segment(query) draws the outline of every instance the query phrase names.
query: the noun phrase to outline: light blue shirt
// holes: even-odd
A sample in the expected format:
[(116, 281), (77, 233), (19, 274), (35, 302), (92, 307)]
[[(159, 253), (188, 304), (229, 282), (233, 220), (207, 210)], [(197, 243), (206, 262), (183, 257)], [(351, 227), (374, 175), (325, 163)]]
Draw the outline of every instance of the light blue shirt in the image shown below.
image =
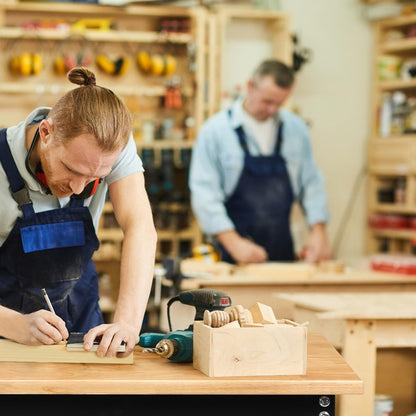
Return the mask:
[[(243, 113), (242, 102), (238, 102), (233, 105), (231, 119), (226, 111), (221, 111), (207, 120), (200, 129), (197, 139), (193, 147), (189, 176), (189, 185), (191, 193), (191, 203), (193, 211), (203, 232), (207, 235), (215, 235), (224, 231), (234, 229), (233, 223), (227, 214), (224, 204), (233, 193), (236, 187), (242, 171), (244, 162), (244, 154), (234, 129), (243, 124)], [(295, 198), (303, 208), (308, 224), (312, 225), (319, 222), (325, 223), (329, 221), (329, 213), (327, 207), (327, 197), (323, 176), (314, 160), (308, 128), (301, 118), (285, 109), (281, 108), (275, 118), (283, 123), (283, 139), (281, 149), (281, 154), (285, 160)], [(247, 138), (247, 143), (250, 154), (259, 156), (259, 150), (254, 137), (250, 131), (245, 131)]]

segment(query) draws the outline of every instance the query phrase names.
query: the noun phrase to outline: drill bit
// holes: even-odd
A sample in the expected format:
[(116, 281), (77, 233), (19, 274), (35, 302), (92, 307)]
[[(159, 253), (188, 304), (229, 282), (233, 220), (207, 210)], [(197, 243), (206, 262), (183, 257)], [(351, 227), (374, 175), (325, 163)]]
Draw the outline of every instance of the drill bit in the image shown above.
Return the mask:
[(160, 348), (156, 348), (156, 347), (154, 348), (145, 348), (141, 350), (141, 352), (146, 353), (156, 353), (161, 352), (164, 350)]
[(177, 343), (169, 339), (163, 339), (153, 348), (145, 348), (140, 352), (151, 353), (155, 353), (160, 356), (165, 358), (169, 358), (171, 357), (178, 352), (178, 348)]

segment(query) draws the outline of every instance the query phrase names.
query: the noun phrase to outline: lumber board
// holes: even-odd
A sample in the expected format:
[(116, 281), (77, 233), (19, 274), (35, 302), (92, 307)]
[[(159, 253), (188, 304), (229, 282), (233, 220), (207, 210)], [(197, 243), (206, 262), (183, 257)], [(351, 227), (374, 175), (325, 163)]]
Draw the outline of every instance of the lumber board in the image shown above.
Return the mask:
[(311, 277), (317, 272), (317, 266), (303, 262), (269, 262), (258, 264), (235, 265), (224, 262), (213, 262), (197, 259), (190, 258), (182, 260), (180, 265), (182, 274), (195, 277), (199, 276), (203, 277), (216, 276), (230, 276), (235, 275), (261, 277), (269, 277), (273, 278), (282, 276), (291, 277)]
[(241, 266), (237, 266), (234, 273), (239, 273), (243, 275), (258, 277), (274, 277), (274, 278), (282, 276), (291, 277), (313, 277), (317, 270), (317, 266), (315, 265), (304, 262), (265, 262), (267, 263), (253, 264), (249, 264)]
[(347, 266), (341, 261), (332, 261), (322, 262), (317, 265), (304, 262), (269, 262), (257, 264), (235, 265), (224, 262), (208, 262), (203, 260), (190, 258), (182, 260), (180, 267), (182, 274), (186, 277), (185, 284), (189, 286), (214, 282), (218, 284), (225, 285), (230, 283), (234, 285), (255, 284), (268, 284), (272, 283), (285, 284), (291, 283), (300, 284), (306, 283), (317, 284), (334, 284), (345, 285), (346, 283), (367, 284), (395, 283), (414, 284), (416, 280), (413, 276), (396, 273), (376, 271), (371, 269), (366, 259), (362, 259), (362, 264), (353, 267)]
[(235, 266), (229, 263), (223, 262), (215, 262), (207, 261), (204, 259), (197, 259), (189, 258), (187, 259), (183, 259), (180, 264), (181, 273), (187, 276), (197, 276), (201, 277), (220, 276), (228, 276), (232, 274)]
[(121, 358), (115, 357), (101, 357), (97, 356), (96, 352), (90, 351), (67, 351), (65, 341), (58, 344), (50, 345), (40, 345), (32, 346), (20, 344), (6, 339), (0, 339), (0, 361), (15, 362), (20, 362), (75, 363), (119, 364), (133, 364), (133, 353), (126, 357)]

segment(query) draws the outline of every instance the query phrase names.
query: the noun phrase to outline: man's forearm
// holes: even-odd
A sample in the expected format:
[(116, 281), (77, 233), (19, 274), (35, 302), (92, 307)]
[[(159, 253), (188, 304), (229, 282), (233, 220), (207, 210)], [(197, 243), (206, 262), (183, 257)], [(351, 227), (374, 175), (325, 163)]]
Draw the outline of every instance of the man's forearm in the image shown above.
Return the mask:
[(230, 229), (217, 234), (216, 238), (220, 244), (221, 243), (224, 247), (228, 247), (233, 244), (237, 243), (240, 238), (241, 240), (241, 236), (235, 231), (236, 230)]
[(155, 261), (155, 257), (157, 238), (154, 228), (150, 226), (143, 234), (137, 231), (125, 234), (122, 251), (120, 270), (120, 282), (119, 293), (116, 310), (114, 316), (114, 322), (122, 321), (140, 330), (145, 313), (152, 285)]
[(305, 260), (309, 262), (315, 263), (324, 260), (329, 260), (332, 256), (331, 249), (326, 230), (326, 223), (314, 223), (310, 228), (310, 232), (308, 238), (306, 250)]
[(322, 222), (318, 222), (314, 224), (312, 224), (310, 228), (311, 232), (317, 232), (326, 233), (326, 224)]
[(0, 336), (10, 339), (16, 339), (15, 333), (19, 329), (17, 323), (21, 314), (18, 312), (7, 308), (3, 306), (0, 306)]

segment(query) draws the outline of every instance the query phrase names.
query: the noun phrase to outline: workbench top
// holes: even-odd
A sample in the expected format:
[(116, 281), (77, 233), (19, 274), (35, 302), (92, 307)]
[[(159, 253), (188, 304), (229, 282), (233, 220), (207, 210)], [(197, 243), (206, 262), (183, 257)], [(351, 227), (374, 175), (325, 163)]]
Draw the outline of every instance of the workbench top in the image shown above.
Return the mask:
[(308, 340), (307, 374), (302, 376), (227, 377), (211, 378), (194, 369), (190, 363), (175, 363), (150, 353), (141, 353), (139, 347), (134, 353), (134, 363), (130, 365), (106, 364), (38, 363), (0, 362), (0, 394), (132, 394), (145, 395), (182, 394), (275, 395), (343, 394), (362, 394), (364, 384), (332, 345), (319, 333), (309, 333)]
[(310, 276), (283, 274), (277, 274), (273, 276), (262, 276), (239, 274), (235, 274), (228, 276), (213, 276), (199, 277), (199, 276), (187, 278), (181, 280), (181, 289), (186, 290), (213, 285), (218, 286), (249, 286), (292, 285), (309, 285), (324, 286), (329, 284), (342, 286), (345, 285), (368, 285), (391, 284), (416, 285), (416, 277), (390, 273), (363, 271), (352, 271), (354, 272), (336, 273), (328, 272), (315, 274)]
[(296, 293), (276, 294), (276, 298), (280, 306), (284, 302), (316, 312), (319, 319), (335, 319), (333, 318), (345, 319), (411, 320), (416, 320), (416, 292), (391, 292), (382, 293), (350, 293), (346, 292), (337, 294), (307, 293)]
[(272, 262), (242, 266), (226, 265), (222, 263), (205, 264), (191, 259), (184, 261), (182, 267), (185, 278), (181, 280), (181, 289), (186, 290), (213, 285), (218, 286), (263, 286), (278, 285), (282, 286), (297, 285), (308, 285), (325, 286), (329, 284), (342, 286), (347, 285), (374, 285), (389, 284), (416, 285), (416, 276), (412, 276), (403, 274), (374, 271), (365, 266), (361, 267), (346, 267), (343, 272), (321, 271), (316, 266), (300, 262), (291, 263), (279, 262)]

